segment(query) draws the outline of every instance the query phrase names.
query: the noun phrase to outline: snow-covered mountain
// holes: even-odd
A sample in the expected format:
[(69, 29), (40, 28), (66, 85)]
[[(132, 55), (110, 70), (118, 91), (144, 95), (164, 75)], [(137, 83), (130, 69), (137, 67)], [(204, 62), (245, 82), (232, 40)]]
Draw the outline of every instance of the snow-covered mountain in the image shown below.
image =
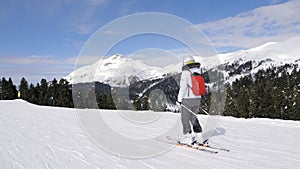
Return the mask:
[[(218, 56), (222, 63), (224, 69), (224, 73), (227, 78), (227, 82), (231, 82), (241, 77), (248, 75), (254, 75), (260, 70), (265, 70), (272, 67), (277, 67), (282, 66), (286, 64), (290, 64), (293, 69), (293, 65), (300, 65), (300, 50), (299, 46), (300, 42), (300, 37), (294, 37), (282, 42), (269, 42), (263, 45), (253, 48), (239, 51), (231, 53), (219, 54)], [(292, 71), (292, 69), (289, 70)]]
[[(299, 46), (300, 42), (300, 37), (294, 37), (282, 42), (269, 42), (260, 46), (246, 50), (242, 50), (230, 53), (219, 54), (211, 57), (194, 57), (198, 62), (202, 63), (202, 68), (210, 70), (211, 69), (217, 69), (223, 72), (228, 82), (231, 82), (238, 78), (251, 74), (253, 75), (260, 70), (284, 65), (285, 64), (300, 64), (300, 50)], [(99, 61), (91, 65), (80, 68), (76, 70), (66, 77), (67, 80), (72, 83), (80, 83), (97, 81), (106, 83), (112, 86), (125, 86), (130, 84), (130, 82), (135, 81), (149, 79), (161, 78), (167, 73), (177, 74), (181, 71), (182, 63), (180, 62), (176, 64), (169, 65), (163, 68), (149, 66), (141, 61), (122, 56), (117, 54), (111, 57)]]
[(219, 56), (221, 60), (225, 63), (227, 63), (231, 64), (237, 61), (241, 64), (246, 62), (250, 60), (256, 61), (260, 61), (264, 60), (271, 59), (274, 65), (276, 66), (281, 65), (287, 63), (299, 63), (300, 61), (300, 50), (299, 46), (300, 42), (300, 37), (294, 37), (289, 39), (282, 42), (269, 42), (260, 46), (253, 48), (245, 50), (243, 50), (231, 53), (221, 54)]
[[(221, 117), (215, 132), (209, 141), (211, 146), (216, 146), (230, 149), (230, 153), (220, 151), (217, 155), (181, 147), (172, 146), (154, 139), (148, 142), (144, 141), (141, 145), (134, 142), (124, 142), (117, 139), (111, 139), (112, 134), (116, 133), (120, 135), (140, 141), (147, 140), (167, 131), (171, 128), (176, 129), (173, 136), (181, 133), (181, 124), (176, 122), (180, 118), (180, 114), (172, 113), (147, 111), (143, 112), (115, 110), (102, 110), (74, 109), (42, 106), (38, 106), (19, 100), (13, 101), (0, 101), (0, 132), (1, 136), (0, 143), (0, 169), (62, 169), (66, 168), (75, 169), (163, 169), (171, 168), (176, 169), (193, 169), (206, 168), (223, 169), (248, 169), (259, 168), (264, 169), (268, 168), (277, 169), (295, 169), (299, 167), (299, 157), (300, 149), (298, 145), (300, 140), (300, 133), (299, 121), (276, 120), (266, 119), (240, 119), (229, 117)], [(104, 145), (97, 145), (87, 134), (80, 124), (76, 113), (95, 114), (106, 118), (106, 123), (110, 125), (113, 133), (107, 132), (101, 128), (94, 128), (94, 131), (99, 133), (99, 138), (104, 141), (108, 140), (109, 145), (120, 151), (107, 152)], [(138, 157), (140, 156), (134, 152), (148, 154), (148, 157), (138, 159), (126, 158), (118, 156), (127, 153), (131, 153)], [(200, 115), (197, 117), (204, 128), (204, 136), (207, 131), (205, 128), (208, 116)], [(147, 121), (147, 123), (136, 123), (136, 119)], [(125, 113), (130, 113), (130, 119), (124, 118)], [(94, 118), (90, 119), (86, 120), (99, 120)], [(156, 154), (152, 152), (161, 152)]]
[(96, 81), (101, 82), (108, 84), (112, 86), (128, 86), (131, 82), (140, 80), (156, 78), (161, 78), (166, 73), (163, 69), (156, 67), (149, 66), (138, 60), (134, 60), (128, 57), (118, 54), (117, 54), (105, 59), (101, 59), (95, 63), (91, 65), (85, 66), (78, 69), (69, 74), (66, 78), (71, 84), (80, 83), (92, 82)]
[[(202, 67), (209, 70), (211, 69), (215, 69), (219, 70), (223, 72), (227, 80), (227, 82), (231, 82), (238, 78), (251, 74), (253, 75), (260, 70), (265, 70), (268, 68), (281, 66), (285, 64), (295, 64), (300, 65), (300, 50), (299, 46), (300, 42), (300, 37), (294, 37), (287, 40), (280, 42), (269, 42), (260, 46), (253, 48), (229, 53), (219, 54), (215, 56), (207, 57), (202, 57), (193, 56), (198, 62), (202, 63)], [(168, 70), (173, 73), (178, 73), (181, 69), (183, 63), (179, 63), (175, 64), (169, 65), (163, 69)]]

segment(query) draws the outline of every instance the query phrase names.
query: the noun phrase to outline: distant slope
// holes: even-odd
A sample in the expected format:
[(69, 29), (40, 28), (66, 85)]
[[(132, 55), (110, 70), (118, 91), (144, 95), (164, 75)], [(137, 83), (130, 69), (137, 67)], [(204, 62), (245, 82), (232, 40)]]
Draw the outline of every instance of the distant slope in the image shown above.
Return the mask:
[[(230, 53), (218, 54), (217, 56), (207, 57), (202, 57), (201, 60), (196, 58), (198, 62), (202, 63), (202, 67), (209, 69), (215, 69), (224, 70), (224, 68), (229, 66), (233, 66), (233, 69), (238, 69), (238, 67), (251, 62), (251, 71), (247, 72), (249, 74), (254, 74), (259, 70), (264, 70), (270, 67), (276, 67), (281, 66), (285, 64), (295, 64), (300, 65), (300, 50), (299, 46), (300, 42), (300, 37), (294, 37), (282, 42), (269, 42), (260, 46), (246, 50), (242, 50)], [(176, 63), (178, 64), (167, 65), (164, 69), (174, 73), (181, 72), (182, 63)], [(226, 70), (224, 73), (228, 80), (228, 81), (232, 81), (237, 78), (244, 76), (245, 74), (241, 75), (230, 75), (230, 70)], [(219, 69), (221, 65), (222, 69)]]
[[(111, 125), (112, 129), (125, 136), (138, 139), (145, 138), (150, 138), (171, 128), (176, 128), (180, 134), (181, 126), (173, 125), (178, 119), (180, 114), (168, 113), (99, 110), (80, 110), (61, 108), (57, 108), (33, 105), (20, 100), (13, 101), (0, 101), (0, 133), (1, 137), (0, 142), (0, 169), (7, 169), (11, 168), (20, 169), (62, 169), (66, 168), (79, 169), (150, 169), (164, 169), (168, 168), (179, 169), (183, 169), (187, 168), (192, 169), (206, 168), (223, 169), (239, 169), (268, 168), (276, 169), (289, 168), (298, 168), (300, 161), (298, 155), (300, 151), (298, 144), (300, 140), (300, 122), (264, 119), (239, 119), (228, 117), (222, 117), (217, 130), (213, 135), (210, 141), (211, 145), (229, 148), (231, 152), (220, 152), (214, 155), (185, 148), (177, 147), (164, 151), (164, 143), (157, 141), (154, 145), (149, 143), (135, 145), (137, 149), (129, 149), (131, 143), (118, 142), (118, 140), (109, 140), (109, 135), (101, 133), (102, 139), (110, 142), (112, 146), (121, 145), (119, 148), (123, 150), (132, 151), (138, 150), (146, 152), (150, 152), (154, 150), (161, 150), (166, 153), (160, 154), (141, 159), (137, 159), (121, 158), (116, 155), (106, 152), (99, 146), (93, 143), (81, 128), (75, 112), (90, 113), (100, 113), (102, 117), (106, 117), (107, 122)], [(124, 118), (121, 114), (131, 113), (126, 117), (148, 120), (154, 117), (159, 117), (158, 119), (149, 123), (136, 123)], [(205, 129), (205, 123), (208, 116), (197, 116)]]
[(294, 37), (282, 42), (269, 42), (260, 46), (246, 50), (243, 50), (231, 53), (221, 54), (219, 56), (221, 60), (225, 63), (232, 63), (237, 60), (249, 61), (250, 60), (259, 61), (261, 60), (272, 59), (274, 63), (278, 65), (279, 64), (299, 62), (300, 56), (300, 50), (299, 46), (300, 42), (300, 37)]
[(279, 67), (289, 63), (293, 69), (294, 65), (300, 65), (300, 48), (296, 46), (300, 43), (300, 37), (294, 37), (282, 42), (270, 42), (260, 46), (251, 49), (239, 51), (231, 53), (221, 54), (218, 56), (223, 63), (223, 67), (225, 70), (224, 74), (227, 79), (227, 82), (232, 82), (235, 80), (247, 75), (251, 75), (253, 76), (260, 70), (265, 70), (272, 67)]

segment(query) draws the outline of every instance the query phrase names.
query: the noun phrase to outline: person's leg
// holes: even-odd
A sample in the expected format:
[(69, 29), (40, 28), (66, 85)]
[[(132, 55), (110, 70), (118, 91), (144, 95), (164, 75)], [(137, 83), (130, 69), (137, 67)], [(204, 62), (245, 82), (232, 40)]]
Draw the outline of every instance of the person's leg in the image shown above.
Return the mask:
[[(196, 133), (198, 133), (202, 132), (202, 129), (197, 117), (198, 116), (192, 115), (191, 114), (190, 121), (193, 127), (193, 131)], [(190, 100), (191, 106), (191, 110), (196, 114), (198, 114), (200, 106), (200, 99), (198, 98), (194, 98)]]
[[(190, 124), (191, 114), (188, 110), (183, 107), (182, 106), (181, 113), (181, 120), (183, 128), (183, 134), (191, 133), (191, 126)], [(187, 107), (188, 107), (189, 103), (188, 105), (188, 99), (183, 99), (182, 104)]]
[(202, 132), (202, 128), (197, 118), (198, 117), (193, 116), (192, 119), (193, 130), (195, 133), (199, 133)]
[[(202, 128), (198, 120), (197, 116), (193, 115), (191, 117), (191, 121), (194, 133), (192, 137), (193, 142), (201, 142), (202, 138), (201, 137)], [(197, 114), (198, 114), (198, 113), (200, 106), (200, 99), (195, 99), (192, 101), (190, 102), (193, 102), (193, 107), (190, 109)]]

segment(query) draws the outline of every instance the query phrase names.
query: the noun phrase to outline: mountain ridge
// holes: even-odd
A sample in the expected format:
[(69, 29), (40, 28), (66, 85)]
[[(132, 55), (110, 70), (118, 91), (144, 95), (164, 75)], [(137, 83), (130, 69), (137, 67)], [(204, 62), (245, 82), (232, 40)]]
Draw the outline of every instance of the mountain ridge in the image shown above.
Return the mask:
[[(287, 63), (294, 63), (298, 65), (300, 64), (300, 48), (298, 48), (296, 44), (300, 44), (300, 36), (298, 37), (294, 37), (281, 42), (268, 42), (262, 45), (253, 48), (227, 53), (220, 54), (210, 57), (200, 57), (194, 56), (195, 60), (202, 64), (201, 68), (208, 69), (218, 69), (225, 75), (226, 81), (230, 83), (236, 79), (249, 74), (254, 74), (261, 69), (265, 69), (276, 66), (281, 66)], [(141, 61), (132, 59), (119, 54), (117, 54), (105, 59), (102, 59), (91, 65), (80, 68), (74, 71), (67, 76), (66, 79), (73, 84), (78, 83), (92, 82), (95, 81), (102, 82), (114, 86), (127, 86), (132, 82), (148, 79), (162, 78), (167, 74), (177, 74), (181, 72), (182, 63), (172, 64), (162, 68), (149, 66)], [(233, 76), (232, 72), (225, 69), (233, 65), (232, 69), (238, 68), (238, 67), (248, 63), (251, 60), (251, 69), (245, 75)]]

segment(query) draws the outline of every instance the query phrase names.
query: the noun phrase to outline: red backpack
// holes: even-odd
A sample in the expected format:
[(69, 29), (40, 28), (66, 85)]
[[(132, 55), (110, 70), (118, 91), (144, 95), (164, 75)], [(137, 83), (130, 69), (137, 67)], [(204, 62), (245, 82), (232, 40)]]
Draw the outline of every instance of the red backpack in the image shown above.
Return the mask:
[(206, 89), (204, 79), (200, 74), (196, 73), (192, 73), (191, 76), (192, 85), (191, 89), (192, 91), (195, 96), (201, 96), (206, 94)]

